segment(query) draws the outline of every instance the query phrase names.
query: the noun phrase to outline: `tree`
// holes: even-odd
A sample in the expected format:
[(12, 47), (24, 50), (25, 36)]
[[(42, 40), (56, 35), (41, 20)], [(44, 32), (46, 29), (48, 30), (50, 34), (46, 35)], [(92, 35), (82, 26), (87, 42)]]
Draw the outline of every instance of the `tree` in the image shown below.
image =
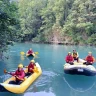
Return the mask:
[(10, 0), (1, 0), (0, 3), (0, 54), (2, 51), (6, 51), (7, 47), (7, 45), (8, 45), (10, 41), (14, 41), (16, 33), (15, 32), (16, 29), (15, 28), (17, 23), (17, 19), (15, 18), (17, 10), (17, 8), (14, 2), (10, 2)]
[[(54, 37), (58, 38), (58, 41), (61, 42), (67, 38), (67, 37), (71, 39), (68, 40), (70, 40), (76, 44), (85, 43), (89, 43), (85, 40), (88, 39), (91, 35), (96, 33), (96, 23), (95, 25), (96, 19), (96, 0), (59, 0), (38, 0), (38, 2), (35, 0), (19, 0), (19, 4), (18, 2), (19, 7), (20, 21), (21, 29), (21, 33), (20, 38), (22, 38), (22, 41), (26, 41), (26, 40), (30, 41), (47, 42), (54, 42), (53, 36)], [(56, 35), (57, 34), (59, 35)]]

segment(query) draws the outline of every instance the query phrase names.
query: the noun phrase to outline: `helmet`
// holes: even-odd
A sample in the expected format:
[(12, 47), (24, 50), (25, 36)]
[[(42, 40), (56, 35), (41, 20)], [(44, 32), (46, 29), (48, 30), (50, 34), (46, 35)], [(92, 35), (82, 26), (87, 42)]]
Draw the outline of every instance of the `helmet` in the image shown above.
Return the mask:
[(92, 52), (87, 52), (90, 54), (92, 54)]
[(23, 64), (19, 64), (18, 67), (19, 68), (23, 68)]
[(32, 50), (32, 48), (29, 49)]
[(35, 60), (31, 60), (32, 63), (35, 63)]
[(71, 52), (68, 52), (68, 54), (71, 54)]

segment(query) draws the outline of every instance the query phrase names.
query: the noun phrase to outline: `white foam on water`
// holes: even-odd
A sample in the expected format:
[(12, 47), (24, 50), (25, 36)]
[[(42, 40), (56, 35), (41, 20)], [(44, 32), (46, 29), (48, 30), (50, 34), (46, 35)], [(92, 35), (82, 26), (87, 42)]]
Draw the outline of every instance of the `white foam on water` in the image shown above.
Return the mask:
[(42, 92), (43, 91), (39, 92), (28, 92), (23, 95), (26, 96), (56, 96), (54, 93), (50, 92), (44, 92), (46, 91)]

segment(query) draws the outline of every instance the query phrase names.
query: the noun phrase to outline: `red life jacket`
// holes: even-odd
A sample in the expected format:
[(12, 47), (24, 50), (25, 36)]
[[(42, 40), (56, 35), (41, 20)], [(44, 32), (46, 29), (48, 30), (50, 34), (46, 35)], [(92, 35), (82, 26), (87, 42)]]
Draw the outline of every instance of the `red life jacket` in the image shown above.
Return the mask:
[(93, 58), (93, 56), (87, 56), (86, 59), (87, 63), (88, 61), (89, 63), (94, 61)]
[(15, 79), (17, 80), (24, 79), (25, 75), (25, 74), (24, 70), (18, 71), (17, 69), (14, 75), (18, 76), (20, 79)]
[(28, 72), (34, 73), (32, 72), (34, 71), (29, 68), (35, 69), (34, 68), (35, 64), (31, 62), (28, 66)]
[(34, 51), (30, 50), (29, 49), (28, 54), (32, 54), (33, 52)]
[(19, 71), (17, 70), (16, 69), (15, 75), (17, 76), (21, 76), (24, 71), (24, 70)]
[(73, 57), (71, 55), (67, 55), (66, 60), (66, 62), (73, 61)]

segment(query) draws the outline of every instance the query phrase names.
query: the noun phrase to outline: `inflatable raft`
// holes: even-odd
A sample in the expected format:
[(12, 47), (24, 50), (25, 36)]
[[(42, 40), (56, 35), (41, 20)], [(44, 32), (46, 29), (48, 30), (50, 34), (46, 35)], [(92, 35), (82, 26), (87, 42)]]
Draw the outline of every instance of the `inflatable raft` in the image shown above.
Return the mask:
[(64, 72), (67, 74), (74, 74), (81, 75), (92, 76), (96, 75), (96, 70), (94, 66), (90, 65), (84, 65), (83, 62), (86, 62), (82, 59), (79, 59), (79, 63), (75, 61), (74, 64), (75, 65), (71, 65), (68, 63), (67, 62), (64, 66)]
[[(8, 82), (16, 79), (13, 77), (13, 76), (7, 80), (3, 83), (0, 83), (0, 92), (4, 92), (8, 91), (14, 93), (21, 93), (25, 92), (26, 89), (39, 77), (42, 73), (42, 71), (40, 66), (37, 62), (36, 65), (37, 69), (38, 67), (38, 73), (36, 72), (35, 71), (32, 75), (28, 76), (30, 77), (26, 76), (24, 81), (19, 85), (8, 84), (10, 83)], [(26, 72), (29, 70), (26, 68), (25, 71)]]

